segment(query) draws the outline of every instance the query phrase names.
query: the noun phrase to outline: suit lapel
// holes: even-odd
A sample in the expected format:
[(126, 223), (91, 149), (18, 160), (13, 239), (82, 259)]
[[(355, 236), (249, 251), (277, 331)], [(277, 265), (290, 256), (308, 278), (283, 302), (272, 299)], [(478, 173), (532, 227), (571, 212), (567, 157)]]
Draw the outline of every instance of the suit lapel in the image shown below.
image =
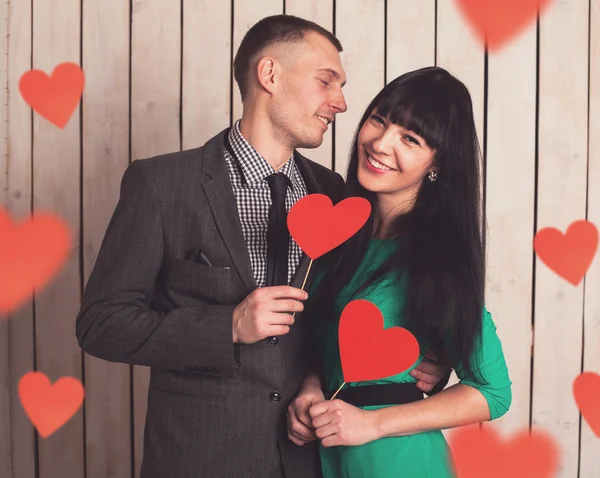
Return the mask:
[(248, 291), (254, 290), (257, 286), (252, 270), (247, 245), (242, 230), (235, 197), (225, 162), (224, 143), (224, 136), (230, 130), (226, 129), (206, 143), (203, 148), (202, 170), (210, 179), (204, 182), (202, 186), (217, 227), (241, 279)]

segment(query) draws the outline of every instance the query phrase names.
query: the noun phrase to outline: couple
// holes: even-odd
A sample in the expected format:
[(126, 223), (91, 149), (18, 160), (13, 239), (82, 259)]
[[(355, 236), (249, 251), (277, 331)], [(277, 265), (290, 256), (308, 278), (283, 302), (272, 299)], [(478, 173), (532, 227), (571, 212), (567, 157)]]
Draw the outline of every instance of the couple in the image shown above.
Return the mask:
[[(346, 186), (341, 176), (295, 152), (296, 148), (317, 148), (335, 115), (346, 111), (340, 41), (318, 25), (296, 17), (281, 15), (260, 20), (245, 36), (234, 61), (234, 74), (243, 98), (243, 118), (196, 149), (133, 162), (123, 176), (119, 202), (109, 224), (94, 270), (87, 284), (76, 327), (79, 344), (88, 354), (111, 361), (151, 367), (141, 478), (272, 478), (453, 477), (448, 449), (440, 430), (494, 419), (508, 411), (511, 385), (494, 323), (484, 306), (484, 258), (479, 193), (479, 156), (470, 98), (465, 86), (441, 68), (426, 68), (398, 77), (378, 94), (362, 116), (353, 145)], [(386, 326), (406, 326), (420, 341), (421, 354), (413, 369), (376, 382), (348, 383), (334, 400), (324, 400), (343, 383), (337, 339), (337, 321), (345, 304), (358, 297), (372, 301), (383, 313)], [(327, 194), (335, 204), (348, 195), (366, 197), (373, 206), (367, 225), (346, 242), (314, 263), (304, 290), (300, 289), (310, 261), (288, 235), (284, 215), (297, 200), (310, 193)], [(453, 368), (462, 382), (442, 391)]]

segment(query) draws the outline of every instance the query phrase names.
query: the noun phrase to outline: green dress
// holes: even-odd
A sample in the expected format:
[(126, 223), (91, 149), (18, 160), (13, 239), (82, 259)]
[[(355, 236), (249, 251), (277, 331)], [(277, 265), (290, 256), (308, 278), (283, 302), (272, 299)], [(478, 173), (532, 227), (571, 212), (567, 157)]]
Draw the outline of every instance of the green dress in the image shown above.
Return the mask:
[[(441, 431), (432, 431), (401, 437), (387, 437), (359, 446), (320, 447), (323, 478), (439, 478), (454, 477), (447, 444)], [(403, 298), (399, 291), (403, 281), (394, 273), (387, 274), (356, 297), (353, 293), (373, 271), (381, 265), (398, 246), (396, 241), (372, 239), (366, 254), (354, 277), (341, 293), (336, 303), (336, 314), (338, 318), (346, 304), (355, 299), (365, 299), (375, 304), (383, 314), (385, 327), (403, 326), (402, 308)], [(475, 352), (474, 364), (489, 384), (484, 386), (462, 379), (460, 383), (473, 386), (483, 394), (488, 403), (492, 420), (501, 416), (508, 410), (511, 400), (511, 384), (496, 328), (488, 311), (484, 309), (482, 339)], [(318, 275), (309, 290), (309, 297), (307, 305), (314, 338), (320, 352), (326, 390), (337, 390), (343, 381), (338, 342), (338, 321), (320, 315), (310, 307), (310, 292), (316, 290), (322, 276)], [(426, 351), (421, 343), (421, 353), (415, 365), (404, 372), (384, 379), (346, 384), (344, 388), (372, 384), (417, 382), (408, 373), (420, 363)], [(459, 380), (464, 375), (460, 366), (455, 369)], [(366, 411), (381, 408), (381, 406), (363, 407)]]

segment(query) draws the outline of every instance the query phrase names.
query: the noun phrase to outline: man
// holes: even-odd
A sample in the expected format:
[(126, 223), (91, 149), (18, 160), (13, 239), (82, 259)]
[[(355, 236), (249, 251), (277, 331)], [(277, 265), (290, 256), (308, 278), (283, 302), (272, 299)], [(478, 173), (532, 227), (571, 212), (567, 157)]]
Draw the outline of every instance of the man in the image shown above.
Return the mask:
[[(234, 75), (242, 94), (243, 118), (199, 148), (133, 162), (123, 176), (119, 203), (109, 224), (93, 273), (88, 282), (75, 330), (81, 347), (89, 354), (107, 360), (151, 367), (141, 478), (258, 477), (312, 478), (320, 476), (317, 445), (297, 446), (287, 438), (286, 412), (309, 371), (310, 346), (302, 311), (306, 293), (300, 289), (309, 261), (288, 234), (284, 215), (295, 202), (308, 193), (326, 193), (335, 204), (344, 198), (343, 177), (299, 155), (294, 149), (318, 147), (335, 116), (347, 109), (342, 90), (346, 78), (338, 53), (343, 49), (335, 37), (314, 23), (290, 16), (273, 16), (260, 21), (245, 36), (234, 61)], [(430, 389), (440, 376), (424, 376), (425, 389)]]

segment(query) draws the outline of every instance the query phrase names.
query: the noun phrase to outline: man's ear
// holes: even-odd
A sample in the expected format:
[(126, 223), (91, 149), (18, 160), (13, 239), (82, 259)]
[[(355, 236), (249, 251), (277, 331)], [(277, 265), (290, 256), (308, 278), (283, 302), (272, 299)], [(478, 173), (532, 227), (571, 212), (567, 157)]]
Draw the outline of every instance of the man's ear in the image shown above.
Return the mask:
[(260, 59), (257, 64), (256, 70), (258, 82), (261, 87), (270, 93), (273, 93), (277, 85), (276, 81), (279, 77), (281, 73), (281, 66), (279, 62), (272, 57), (267, 56)]

